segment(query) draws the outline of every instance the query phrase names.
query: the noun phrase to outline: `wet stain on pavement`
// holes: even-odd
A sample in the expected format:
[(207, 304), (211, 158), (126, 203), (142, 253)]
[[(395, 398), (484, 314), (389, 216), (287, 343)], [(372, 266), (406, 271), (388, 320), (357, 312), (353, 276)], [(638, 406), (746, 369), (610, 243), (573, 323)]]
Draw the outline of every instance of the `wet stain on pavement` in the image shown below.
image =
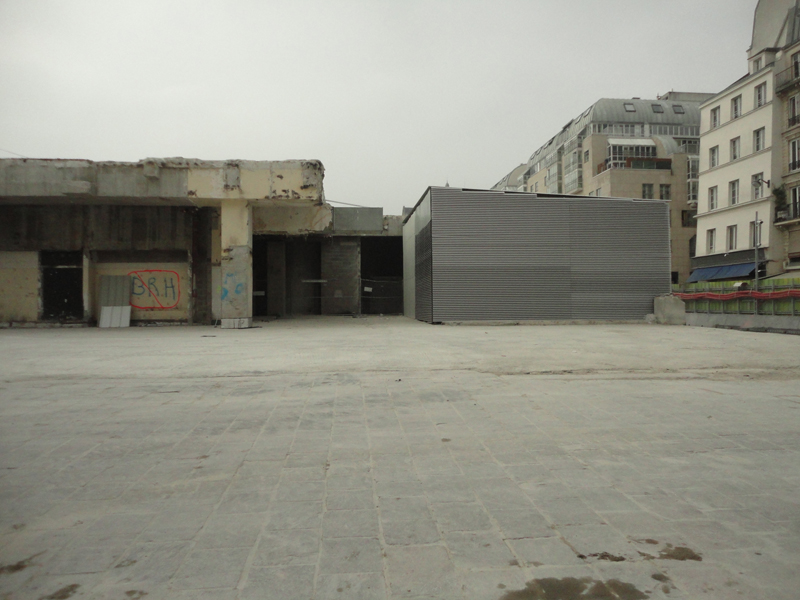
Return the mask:
[(137, 560), (133, 559), (127, 559), (122, 561), (115, 566), (115, 568), (124, 568), (132, 565), (137, 563)]
[(702, 561), (702, 556), (691, 549), (687, 547), (673, 547), (668, 544), (666, 549), (660, 551), (658, 558), (661, 559), (665, 559), (683, 561), (689, 560)]
[(125, 592), (126, 596), (134, 600), (138, 600), (149, 594), (147, 592), (140, 590), (130, 590)]
[(442, 438), (441, 441), (447, 443), (445, 442), (449, 442), (452, 440), (449, 438)]
[(582, 578), (566, 577), (561, 579), (555, 578), (547, 578), (537, 579), (527, 582), (525, 589), (508, 592), (502, 596), (500, 600), (646, 600), (650, 597), (631, 584), (612, 579), (605, 582), (587, 577)]
[(673, 589), (677, 589), (673, 586), (669, 577), (661, 573), (655, 573), (651, 575), (652, 579), (653, 579), (662, 583), (661, 589), (664, 594), (670, 594)]
[(599, 560), (604, 560), (614, 562), (621, 562), (627, 560), (622, 556), (613, 555), (607, 552), (602, 552), (600, 553), (596, 553), (588, 555), (588, 557), (593, 557)]
[(0, 566), (0, 575), (4, 575), (16, 573), (21, 571), (32, 565), (33, 559), (45, 552), (40, 552), (33, 555), (16, 563), (8, 565)]
[(49, 595), (43, 596), (37, 600), (66, 600), (72, 597), (77, 591), (80, 586), (79, 584), (72, 584), (67, 586), (66, 586)]

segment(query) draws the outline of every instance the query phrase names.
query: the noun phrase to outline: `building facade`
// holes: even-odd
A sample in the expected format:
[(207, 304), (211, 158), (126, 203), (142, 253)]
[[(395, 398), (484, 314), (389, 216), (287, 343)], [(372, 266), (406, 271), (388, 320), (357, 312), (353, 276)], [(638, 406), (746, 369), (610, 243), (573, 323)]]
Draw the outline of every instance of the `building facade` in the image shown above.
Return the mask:
[(661, 199), (669, 201), (670, 210), (671, 278), (674, 283), (685, 281), (689, 276), (695, 241), (695, 220), (699, 163), (700, 103), (711, 94), (671, 92), (654, 100), (632, 99), (601, 99), (567, 124), (559, 133), (532, 154), (528, 162), (516, 168), (491, 189), (499, 190), (626, 198)]
[(800, 265), (800, 145), (800, 49), (798, 42), (798, 9), (795, 0), (760, 0), (755, 12), (752, 43), (748, 53), (748, 73), (740, 79), (701, 105), (700, 192), (697, 220), (698, 242), (690, 281), (702, 281), (774, 276)]

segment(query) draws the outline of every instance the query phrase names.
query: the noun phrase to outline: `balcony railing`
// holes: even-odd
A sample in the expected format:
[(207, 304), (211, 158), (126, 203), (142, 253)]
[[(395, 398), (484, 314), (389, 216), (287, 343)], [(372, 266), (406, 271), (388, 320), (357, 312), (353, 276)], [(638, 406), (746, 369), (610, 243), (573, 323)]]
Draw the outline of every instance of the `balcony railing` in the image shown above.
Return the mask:
[(598, 164), (597, 171), (598, 174), (610, 169), (644, 169), (671, 170), (672, 166), (672, 159), (646, 158), (628, 157), (617, 159), (607, 159), (602, 163)]
[(775, 86), (776, 86), (776, 92), (780, 92), (788, 88), (800, 80), (800, 64), (793, 64), (793, 65), (777, 74)]
[(800, 168), (800, 160), (796, 160), (788, 163), (788, 168), (789, 172), (793, 172), (799, 170)]
[(776, 210), (775, 219), (776, 223), (795, 220), (800, 219), (800, 204), (796, 203), (787, 205), (784, 209)]
[(788, 126), (791, 127), (796, 126), (794, 125), (800, 124), (800, 115), (796, 115), (791, 117), (790, 117), (788, 121)]

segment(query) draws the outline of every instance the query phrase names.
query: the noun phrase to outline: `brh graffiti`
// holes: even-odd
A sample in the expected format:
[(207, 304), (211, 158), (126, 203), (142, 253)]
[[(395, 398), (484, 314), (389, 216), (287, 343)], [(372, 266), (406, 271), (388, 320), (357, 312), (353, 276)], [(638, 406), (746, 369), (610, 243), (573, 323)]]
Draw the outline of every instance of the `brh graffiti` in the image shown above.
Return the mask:
[(175, 308), (180, 300), (180, 277), (177, 272), (169, 270), (142, 270), (130, 272), (131, 282), (131, 306), (138, 309), (155, 310), (163, 310)]

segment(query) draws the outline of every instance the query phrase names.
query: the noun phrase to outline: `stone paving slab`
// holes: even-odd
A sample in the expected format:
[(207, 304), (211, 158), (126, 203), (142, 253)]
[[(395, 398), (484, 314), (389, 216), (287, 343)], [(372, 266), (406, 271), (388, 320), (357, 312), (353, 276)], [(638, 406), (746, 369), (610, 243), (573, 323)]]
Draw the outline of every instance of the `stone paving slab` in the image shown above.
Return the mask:
[(228, 332), (202, 327), (125, 330), (5, 330), (0, 333), (0, 598), (43, 600), (54, 598), (125, 599), (412, 599), (507, 600), (564, 598), (795, 599), (800, 588), (800, 337), (658, 326), (432, 327), (401, 319), (275, 321), (255, 330)]

